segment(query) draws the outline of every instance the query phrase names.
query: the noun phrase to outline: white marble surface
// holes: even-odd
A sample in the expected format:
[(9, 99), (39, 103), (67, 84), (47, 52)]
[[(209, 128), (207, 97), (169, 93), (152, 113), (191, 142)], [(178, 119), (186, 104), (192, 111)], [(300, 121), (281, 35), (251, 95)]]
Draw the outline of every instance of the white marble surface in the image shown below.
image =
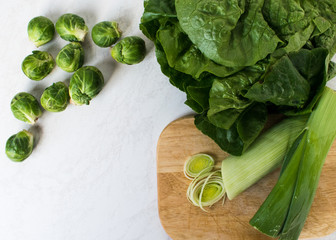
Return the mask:
[[(48, 16), (54, 23), (61, 14), (69, 12), (76, 13), (85, 19), (90, 30), (96, 22), (107, 20), (115, 20), (119, 22), (124, 36), (135, 35), (144, 37), (138, 27), (143, 8), (143, 0), (114, 0), (110, 1), (68, 0), (29, 0), (25, 1), (13, 0), (2, 2), (0, 20), (1, 61), (0, 68), (0, 145), (2, 149), (0, 153), (0, 239), (13, 240), (100, 240), (123, 239), (164, 240), (169, 238), (160, 224), (157, 207), (156, 172), (156, 143), (161, 132), (168, 123), (175, 119), (192, 112), (184, 105), (185, 95), (169, 84), (167, 78), (161, 73), (154, 56), (153, 44), (146, 39), (148, 51), (146, 58), (141, 64), (130, 66), (115, 63), (109, 54), (109, 50), (97, 48), (88, 37), (84, 44), (86, 55), (85, 65), (95, 65), (102, 71), (106, 81), (104, 89), (88, 106), (69, 106), (66, 111), (59, 113), (45, 112), (34, 127), (17, 120), (12, 115), (9, 105), (12, 98), (16, 93), (23, 91), (29, 92), (39, 98), (44, 88), (57, 81), (68, 81), (71, 75), (57, 68), (46, 78), (39, 82), (29, 80), (21, 71), (21, 62), (35, 47), (29, 42), (26, 32), (27, 24), (31, 18), (40, 15)], [(31, 156), (22, 163), (14, 163), (7, 159), (4, 148), (7, 137), (23, 129), (30, 129), (39, 136), (38, 143)], [(67, 43), (57, 36), (53, 41), (39, 49), (51, 51), (53, 57)], [(336, 239), (336, 234), (323, 239)]]

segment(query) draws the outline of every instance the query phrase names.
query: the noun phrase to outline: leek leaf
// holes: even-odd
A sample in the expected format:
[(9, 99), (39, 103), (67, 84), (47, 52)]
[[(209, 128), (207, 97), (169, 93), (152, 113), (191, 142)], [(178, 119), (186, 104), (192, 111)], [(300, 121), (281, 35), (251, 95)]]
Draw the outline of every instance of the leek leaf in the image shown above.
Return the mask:
[(265, 201), (251, 220), (250, 224), (261, 232), (274, 237), (279, 236), (283, 240), (289, 240), (298, 239), (307, 217), (317, 188), (321, 170), (328, 152), (336, 136), (336, 93), (329, 88), (325, 87), (321, 97), (318, 102), (316, 107), (310, 116), (304, 132), (295, 143), (285, 159), (281, 175), (277, 183)]

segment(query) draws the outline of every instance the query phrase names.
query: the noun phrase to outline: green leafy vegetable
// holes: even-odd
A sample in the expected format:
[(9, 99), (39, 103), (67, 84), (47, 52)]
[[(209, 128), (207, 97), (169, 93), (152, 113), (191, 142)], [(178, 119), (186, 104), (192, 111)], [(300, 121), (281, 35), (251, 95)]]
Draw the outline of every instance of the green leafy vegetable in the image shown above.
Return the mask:
[(130, 36), (132, 37), (128, 37), (124, 38), (111, 48), (111, 56), (118, 62), (130, 65), (139, 63), (145, 58), (146, 52), (146, 48), (144, 40), (142, 38), (135, 36)]
[[(321, 96), (325, 86), (328, 79), (328, 63), (329, 53), (326, 49), (322, 48), (316, 48), (311, 50), (303, 49), (297, 52), (290, 53), (288, 56), (295, 67), (306, 80), (309, 84), (311, 89), (309, 93), (308, 99), (302, 109), (292, 109), (285, 111), (285, 115), (294, 115), (311, 113), (316, 103)], [(332, 74), (332, 72), (329, 73)]]
[(10, 106), (11, 106), (11, 110), (13, 114), (17, 119), (33, 125), (42, 114), (42, 112), (39, 104), (36, 98), (30, 94), (28, 93), (22, 92), (17, 94), (16, 94), (12, 100)]
[(55, 31), (55, 28), (53, 22), (49, 19), (43, 16), (37, 16), (29, 21), (27, 30), (29, 39), (31, 41), (35, 44), (36, 47), (38, 47), (45, 44), (53, 39)]
[(77, 70), (73, 75), (70, 80), (69, 91), (72, 104), (73, 103), (76, 105), (82, 105), (84, 104), (89, 105), (90, 101), (102, 90), (104, 83), (104, 78), (102, 74), (99, 69), (93, 66), (86, 66)]
[(289, 56), (284, 56), (276, 62), (266, 74), (264, 80), (263, 78), (263, 83), (257, 83), (252, 86), (244, 96), (249, 99), (260, 102), (271, 102), (276, 105), (280, 105), (295, 106), (301, 108), (305, 104), (308, 99), (309, 94), (310, 90), (310, 86), (306, 79), (300, 75), (300, 74), (293, 65), (288, 57)]
[(209, 109), (207, 115), (211, 123), (219, 127), (226, 129), (230, 128), (231, 126), (246, 108), (254, 102), (249, 99), (244, 97), (244, 93), (256, 82), (258, 81), (261, 76), (264, 72), (267, 63), (262, 62), (258, 64), (251, 67), (246, 68), (239, 72), (226, 78), (214, 80), (210, 91), (209, 98)]
[(88, 31), (88, 27), (85, 24), (85, 22), (83, 18), (75, 14), (70, 13), (62, 15), (57, 21), (55, 25), (57, 33), (59, 34), (61, 38), (67, 41), (74, 42), (83, 42)]
[(274, 51), (280, 41), (274, 31), (269, 27), (262, 14), (262, 9), (264, 0), (244, 1), (231, 0), (229, 1), (214, 1), (200, 0), (196, 1), (188, 0), (176, 0), (176, 10), (178, 18), (182, 28), (187, 34), (193, 43), (197, 45), (201, 52), (211, 59), (220, 64), (231, 67), (242, 66), (251, 66)]
[(327, 79), (329, 80), (333, 79), (336, 75), (336, 63), (332, 62), (329, 63), (328, 75)]
[(52, 71), (55, 66), (55, 62), (52, 56), (48, 52), (35, 50), (31, 53), (33, 54), (27, 56), (23, 61), (21, 66), (22, 70), (26, 76), (32, 80), (38, 81), (43, 79)]
[[(221, 128), (213, 125), (205, 115), (206, 114), (195, 115), (195, 123), (196, 127), (206, 135), (212, 138), (224, 151), (228, 152), (233, 155), (241, 155), (248, 147), (254, 140), (259, 134), (263, 128), (267, 120), (266, 109), (263, 104), (258, 104), (258, 105), (247, 109), (241, 117), (228, 129)], [(249, 123), (245, 125), (246, 121)]]
[(227, 67), (218, 64), (213, 61), (202, 54), (200, 50), (190, 41), (188, 37), (183, 31), (180, 26), (178, 22), (172, 21), (163, 26), (159, 29), (157, 33), (157, 38), (161, 45), (166, 55), (169, 66), (181, 72), (192, 75), (196, 79), (200, 78), (201, 74), (208, 72), (220, 77), (225, 77), (230, 75), (242, 69), (242, 67)]
[(145, 9), (142, 17), (141, 20), (140, 28), (145, 35), (150, 39), (154, 41), (157, 30), (160, 28), (160, 21), (164, 19), (176, 18), (175, 3), (174, 1), (170, 0), (160, 0), (162, 1), (154, 0), (145, 0), (144, 3), (144, 7)]
[(84, 50), (80, 43), (76, 42), (74, 42), (68, 44), (61, 49), (56, 58), (56, 63), (59, 67), (65, 71), (69, 72), (73, 72), (80, 68), (83, 65), (84, 61)]
[(112, 45), (117, 42), (117, 41), (121, 36), (121, 31), (119, 30), (117, 22), (108, 21), (104, 21), (99, 23), (98, 23), (92, 28), (92, 32), (91, 33), (92, 39), (97, 46), (102, 47), (108, 47)]
[(29, 157), (32, 152), (33, 148), (33, 145), (34, 141), (33, 136), (29, 131), (23, 130), (18, 133), (13, 135), (7, 140), (6, 145), (6, 149), (5, 147), (7, 157), (13, 161), (16, 162), (20, 162), (24, 160)]
[(196, 112), (195, 124), (202, 132), (210, 137), (224, 150), (235, 155), (241, 155), (260, 133), (268, 113), (281, 113), (289, 116), (302, 115), (311, 113), (327, 82), (335, 74), (334, 65), (329, 61), (336, 51), (336, 2), (332, 0), (310, 1), (289, 0), (280, 2), (276, 0), (223, 0), (219, 1), (209, 0), (145, 0), (144, 5), (144, 12), (141, 19), (140, 28), (145, 35), (154, 42), (156, 57), (163, 73), (168, 77), (171, 84), (186, 93), (186, 104)]
[(42, 107), (48, 111), (53, 112), (60, 112), (65, 110), (68, 104), (70, 98), (69, 95), (69, 91), (67, 86), (62, 82), (57, 82), (46, 88), (42, 94), (41, 99), (41, 103)]

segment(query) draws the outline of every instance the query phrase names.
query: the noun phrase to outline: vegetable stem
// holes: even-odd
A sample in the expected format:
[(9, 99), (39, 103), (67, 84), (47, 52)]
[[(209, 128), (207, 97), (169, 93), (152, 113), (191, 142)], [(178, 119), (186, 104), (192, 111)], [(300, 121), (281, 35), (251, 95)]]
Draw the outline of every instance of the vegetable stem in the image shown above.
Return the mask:
[(310, 116), (304, 132), (298, 138), (286, 156), (279, 180), (265, 201), (249, 223), (260, 231), (272, 237), (280, 236), (281, 240), (289, 240), (298, 239), (307, 217), (314, 198), (322, 168), (329, 150), (336, 136), (336, 93), (326, 86), (316, 108)]
[(221, 170), (225, 188), (229, 199), (231, 200), (266, 175), (272, 171), (279, 167), (287, 151), (299, 133), (301, 132), (305, 125), (307, 120), (307, 116), (301, 116), (286, 119), (282, 121), (257, 138), (257, 139), (249, 149), (241, 156), (230, 156), (223, 160)]

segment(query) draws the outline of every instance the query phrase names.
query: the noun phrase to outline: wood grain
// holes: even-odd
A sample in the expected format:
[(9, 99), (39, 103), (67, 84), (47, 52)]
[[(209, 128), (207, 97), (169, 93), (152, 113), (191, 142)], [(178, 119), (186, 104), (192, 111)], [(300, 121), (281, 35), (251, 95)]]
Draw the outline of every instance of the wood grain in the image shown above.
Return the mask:
[[(213, 156), (217, 162), (218, 167), (221, 160), (228, 156), (209, 138), (201, 133), (193, 124), (193, 117), (188, 117), (179, 119), (169, 124), (162, 132), (157, 145), (157, 164), (158, 198), (159, 215), (163, 226), (172, 239), (177, 240), (197, 239), (246, 240), (255, 240), (272, 239), (260, 233), (249, 225), (249, 221), (263, 202), (275, 184), (279, 174), (279, 169), (270, 174), (248, 189), (243, 193), (231, 201), (226, 200), (224, 205), (218, 202), (210, 209), (209, 213), (204, 212), (198, 208), (190, 204), (186, 197), (186, 193), (190, 180), (186, 179), (183, 173), (183, 166), (186, 159), (190, 156), (197, 153), (207, 153)], [(299, 239), (314, 238), (321, 237), (330, 234), (336, 230), (336, 208), (334, 203), (336, 202), (336, 189), (334, 184), (336, 175), (336, 141), (330, 151), (322, 171), (318, 189), (309, 215), (304, 228)]]

